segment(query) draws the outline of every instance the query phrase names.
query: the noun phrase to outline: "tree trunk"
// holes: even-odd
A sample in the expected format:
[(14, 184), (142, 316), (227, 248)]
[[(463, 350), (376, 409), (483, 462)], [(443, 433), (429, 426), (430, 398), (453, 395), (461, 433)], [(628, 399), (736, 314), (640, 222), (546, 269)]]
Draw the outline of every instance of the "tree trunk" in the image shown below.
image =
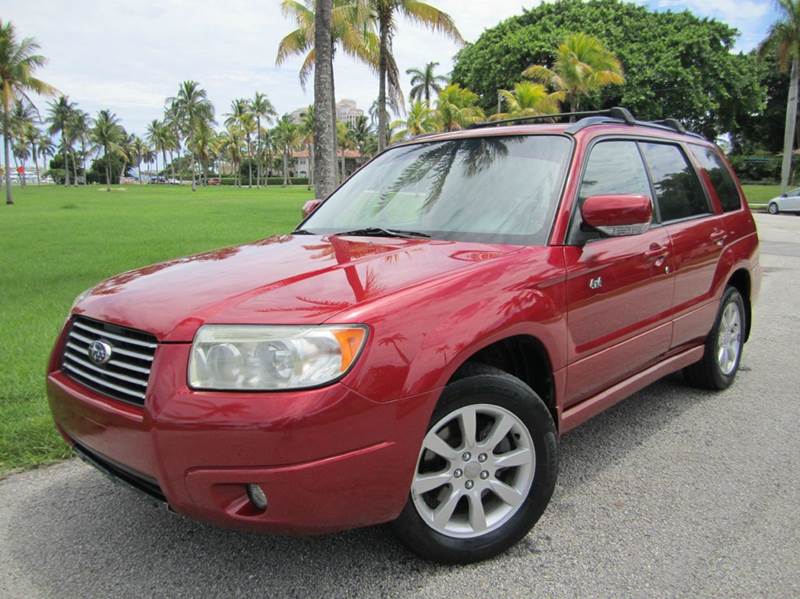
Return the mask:
[(387, 145), (387, 130), (388, 128), (386, 106), (387, 100), (386, 96), (387, 62), (389, 36), (388, 25), (385, 18), (381, 15), (380, 22), (379, 75), (378, 116), (378, 152), (383, 151)]
[(37, 185), (38, 186), (41, 184), (40, 179), (40, 173), (37, 153), (36, 144), (32, 142), (32, 151), (34, 163)]
[(70, 184), (69, 170), (68, 155), (69, 157), (67, 140), (65, 131), (66, 123), (62, 122), (61, 134), (62, 136), (62, 143), (64, 147), (63, 151), (64, 157), (65, 180), (64, 185), (67, 186), (71, 185)]
[(256, 119), (257, 128), (256, 135), (256, 154), (258, 158), (257, 161), (256, 186), (260, 187), (261, 185), (262, 163), (261, 158), (261, 135), (260, 116), (257, 116)]
[(316, 65), (314, 79), (314, 104), (316, 117), (314, 126), (315, 162), (314, 179), (316, 183), (316, 199), (324, 199), (335, 190), (336, 169), (335, 144), (334, 75), (333, 77), (331, 24), (332, 12), (332, 0), (315, 0), (316, 7), (315, 32)]
[(307, 182), (308, 184), (306, 189), (311, 190), (314, 185), (313, 174), (314, 176), (314, 146), (312, 142), (311, 144), (307, 144), (308, 160), (309, 160), (308, 164), (307, 175), (308, 179)]
[(106, 176), (106, 180), (107, 188), (110, 189), (110, 168), (108, 156), (108, 152), (106, 148), (104, 148), (104, 157)]
[(191, 158), (191, 169), (192, 181), (191, 188), (193, 192), (196, 191), (196, 167), (195, 156), (193, 152), (190, 152)]
[(283, 168), (283, 187), (287, 186), (288, 182), (288, 146), (285, 146), (283, 152), (283, 162), (282, 160)]
[(78, 178), (77, 164), (77, 160), (75, 156), (73, 156), (73, 162), (74, 184), (76, 187), (79, 183)]
[(3, 116), (4, 159), (6, 195), (6, 204), (11, 205), (14, 203), (12, 194), (10, 164), (10, 115), (10, 97), (6, 90), (3, 90), (4, 107)]
[(781, 189), (782, 193), (786, 193), (788, 189), (790, 180), (793, 146), (797, 114), (798, 92), (798, 79), (800, 75), (799, 71), (798, 58), (795, 57), (792, 62), (790, 80), (790, 85), (788, 94), (785, 125), (783, 154), (783, 158), (781, 172)]

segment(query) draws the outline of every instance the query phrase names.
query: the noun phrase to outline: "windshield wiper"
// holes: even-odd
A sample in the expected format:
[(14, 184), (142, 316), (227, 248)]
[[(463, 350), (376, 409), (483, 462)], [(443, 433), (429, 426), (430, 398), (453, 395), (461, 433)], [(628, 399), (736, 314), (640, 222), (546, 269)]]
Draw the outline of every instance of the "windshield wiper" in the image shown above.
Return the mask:
[(367, 227), (365, 228), (334, 233), (333, 235), (342, 236), (373, 236), (386, 237), (409, 238), (430, 238), (430, 235), (421, 232), (405, 230), (401, 230), (378, 227)]
[(316, 234), (311, 232), (305, 229), (300, 228), (293, 231), (292, 230), (292, 234), (297, 235), (314, 235)]

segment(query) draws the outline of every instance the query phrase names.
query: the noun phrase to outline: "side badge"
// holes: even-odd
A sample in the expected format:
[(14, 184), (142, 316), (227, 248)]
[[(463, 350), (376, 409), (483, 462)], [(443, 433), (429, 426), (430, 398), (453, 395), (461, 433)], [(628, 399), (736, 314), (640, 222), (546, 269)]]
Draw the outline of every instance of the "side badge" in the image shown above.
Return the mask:
[(594, 278), (590, 279), (589, 284), (590, 289), (595, 290), (599, 289), (601, 288), (603, 284), (602, 277), (596, 277), (598, 278)]

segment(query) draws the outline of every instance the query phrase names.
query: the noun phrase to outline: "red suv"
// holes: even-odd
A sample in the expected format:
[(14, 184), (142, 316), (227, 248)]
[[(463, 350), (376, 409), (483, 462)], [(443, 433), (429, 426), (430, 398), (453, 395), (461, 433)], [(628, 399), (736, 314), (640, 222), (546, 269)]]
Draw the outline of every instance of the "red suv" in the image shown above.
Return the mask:
[(760, 280), (756, 228), (737, 179), (716, 147), (673, 121), (639, 122), (622, 108), (572, 115), (574, 122), (559, 124), (494, 123), (464, 131), (417, 138), (381, 153), (315, 209), (294, 233), (158, 264), (113, 277), (79, 296), (51, 357), (47, 378), (49, 400), (58, 430), (79, 455), (108, 474), (168, 504), (176, 512), (220, 525), (285, 533), (316, 533), (390, 522), (400, 539), (421, 556), (444, 562), (468, 562), (495, 555), (525, 536), (544, 511), (556, 484), (559, 436), (662, 376), (682, 369), (689, 383), (708, 389), (728, 388), (737, 373)]

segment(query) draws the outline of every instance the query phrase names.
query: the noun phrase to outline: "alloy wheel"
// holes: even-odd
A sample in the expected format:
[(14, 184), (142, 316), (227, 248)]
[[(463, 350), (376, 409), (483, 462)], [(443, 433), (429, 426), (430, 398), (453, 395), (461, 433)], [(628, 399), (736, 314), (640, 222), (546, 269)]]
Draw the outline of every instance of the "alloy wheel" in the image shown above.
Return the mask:
[(437, 532), (450, 537), (467, 538), (480, 536), (499, 528), (516, 514), (527, 498), (534, 478), (536, 463), (535, 449), (531, 435), (524, 423), (512, 412), (494, 404), (474, 404), (457, 409), (441, 419), (429, 430), (423, 442), (411, 491), (413, 503), (422, 520)]
[(739, 306), (734, 302), (729, 302), (725, 307), (720, 321), (717, 344), (717, 361), (722, 373), (727, 376), (731, 374), (736, 367), (741, 349), (741, 326), (742, 320)]

